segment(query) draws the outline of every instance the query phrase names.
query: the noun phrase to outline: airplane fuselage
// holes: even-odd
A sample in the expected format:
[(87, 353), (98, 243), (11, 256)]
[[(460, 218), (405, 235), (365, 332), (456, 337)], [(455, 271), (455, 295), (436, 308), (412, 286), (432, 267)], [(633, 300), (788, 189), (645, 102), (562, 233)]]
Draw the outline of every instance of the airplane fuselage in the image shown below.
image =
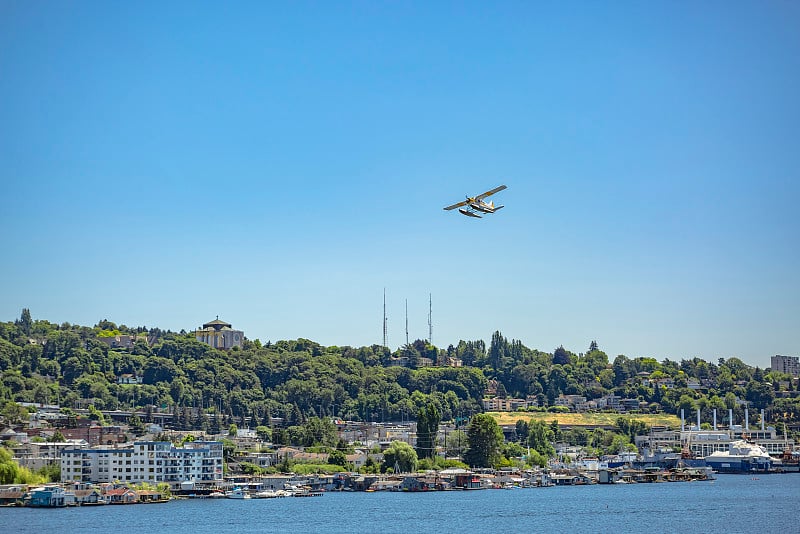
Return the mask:
[(480, 201), (474, 201), (468, 205), (473, 209), (479, 211), (483, 213), (492, 213), (505, 206), (495, 206), (491, 203), (487, 203)]

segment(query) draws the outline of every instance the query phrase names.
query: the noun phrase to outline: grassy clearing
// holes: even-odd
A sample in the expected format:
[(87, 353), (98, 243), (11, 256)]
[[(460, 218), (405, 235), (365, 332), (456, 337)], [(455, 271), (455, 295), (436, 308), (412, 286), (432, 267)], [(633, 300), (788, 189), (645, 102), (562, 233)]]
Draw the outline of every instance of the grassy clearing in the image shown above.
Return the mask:
[(579, 426), (593, 427), (602, 426), (614, 426), (619, 417), (629, 417), (642, 422), (649, 426), (668, 426), (674, 428), (679, 427), (680, 421), (677, 416), (666, 414), (630, 414), (608, 413), (556, 413), (534, 412), (488, 412), (502, 425), (513, 425), (519, 420), (531, 421), (535, 420), (549, 423), (556, 420), (560, 426), (568, 426), (572, 427)]

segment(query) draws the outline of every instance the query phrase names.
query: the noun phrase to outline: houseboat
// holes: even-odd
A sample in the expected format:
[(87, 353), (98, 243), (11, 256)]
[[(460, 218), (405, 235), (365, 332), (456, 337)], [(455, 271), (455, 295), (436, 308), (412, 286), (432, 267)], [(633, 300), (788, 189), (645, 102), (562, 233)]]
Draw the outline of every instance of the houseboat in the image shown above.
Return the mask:
[(33, 507), (66, 507), (66, 498), (64, 489), (59, 486), (46, 486), (44, 487), (35, 488), (31, 490), (28, 506)]

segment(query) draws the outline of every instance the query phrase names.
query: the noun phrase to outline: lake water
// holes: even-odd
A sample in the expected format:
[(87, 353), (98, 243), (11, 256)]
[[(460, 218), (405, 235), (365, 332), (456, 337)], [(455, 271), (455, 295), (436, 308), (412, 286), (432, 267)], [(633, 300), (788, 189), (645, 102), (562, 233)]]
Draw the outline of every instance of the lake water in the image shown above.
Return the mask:
[(490, 532), (581, 533), (618, 532), (666, 533), (725, 532), (759, 533), (767, 531), (782, 534), (799, 532), (800, 474), (751, 476), (741, 475), (721, 475), (713, 482), (604, 485), (528, 489), (410, 493), (327, 493), (323, 497), (237, 500), (222, 499), (173, 501), (165, 504), (54, 509), (0, 508), (0, 532), (27, 533), (61, 532), (66, 534), (124, 532), (196, 534), (209, 533), (291, 532), (296, 533), (486, 533)]

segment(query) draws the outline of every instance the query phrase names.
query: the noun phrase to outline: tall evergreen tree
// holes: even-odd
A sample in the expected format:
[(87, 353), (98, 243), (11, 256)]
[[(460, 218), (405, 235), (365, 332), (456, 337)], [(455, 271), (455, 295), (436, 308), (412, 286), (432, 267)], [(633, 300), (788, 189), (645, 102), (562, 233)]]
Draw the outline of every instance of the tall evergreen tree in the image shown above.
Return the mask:
[(217, 412), (212, 415), (214, 416), (210, 418), (209, 431), (211, 434), (216, 435), (220, 433), (221, 427), (220, 414)]
[(176, 403), (173, 407), (172, 416), (171, 420), (173, 429), (180, 430), (181, 421), (180, 416), (180, 408)]
[(441, 416), (437, 408), (434, 404), (430, 404), (425, 408), (421, 408), (417, 415), (417, 454), (419, 458), (434, 458), (436, 454), (436, 449), (438, 430), (439, 424), (441, 420)]
[(535, 450), (541, 455), (547, 458), (552, 456), (556, 453), (552, 443), (554, 437), (551, 429), (548, 424), (542, 421), (531, 421), (527, 438), (528, 445)]
[(465, 462), (473, 467), (493, 467), (501, 458), (501, 451), (504, 440), (502, 431), (494, 418), (487, 414), (478, 414), (473, 416), (467, 428), (468, 449), (464, 455)]
[(15, 323), (26, 336), (30, 336), (33, 322), (31, 316), (29, 308), (23, 308), (22, 310), (20, 319), (17, 321)]
[(570, 359), (569, 354), (566, 350), (563, 345), (554, 350), (552, 362), (554, 364), (558, 364), (562, 365), (570, 363)]
[(492, 338), (489, 350), (489, 361), (494, 370), (500, 370), (504, 367), (504, 363), (508, 349), (508, 341), (499, 331), (495, 331)]

